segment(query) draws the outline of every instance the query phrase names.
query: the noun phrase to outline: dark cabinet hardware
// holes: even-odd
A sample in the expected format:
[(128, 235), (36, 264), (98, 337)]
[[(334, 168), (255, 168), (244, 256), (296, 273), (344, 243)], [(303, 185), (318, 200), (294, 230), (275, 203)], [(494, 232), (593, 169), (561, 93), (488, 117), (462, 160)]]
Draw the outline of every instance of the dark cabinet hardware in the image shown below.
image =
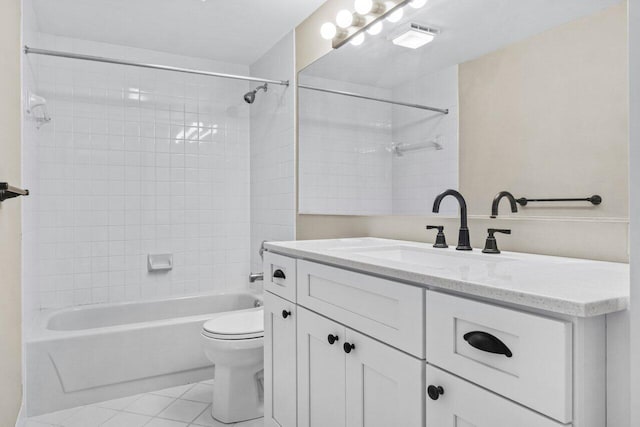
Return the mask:
[(282, 312), (282, 316), (285, 320), (286, 319), (292, 314), (291, 311), (283, 310)]
[(455, 197), (459, 204), (460, 208), (460, 225), (458, 241), (456, 249), (458, 250), (471, 251), (470, 240), (467, 217), (467, 207), (466, 202), (462, 194), (455, 190), (450, 189), (438, 195), (434, 201), (432, 212), (435, 213), (439, 213), (441, 201), (447, 196), (451, 196)]
[(509, 358), (513, 355), (510, 349), (498, 338), (488, 333), (480, 331), (474, 331), (467, 333), (463, 336), (464, 340), (468, 342), (469, 345), (479, 350), (491, 353), (504, 355)]
[(275, 278), (282, 279), (286, 279), (286, 275), (285, 274), (281, 269), (278, 269), (274, 271), (273, 276)]
[(602, 197), (598, 195), (594, 195), (586, 198), (560, 198), (538, 199), (529, 199), (525, 197), (520, 198), (515, 201), (522, 206), (526, 206), (529, 202), (588, 202), (594, 205), (598, 205), (602, 203)]
[(430, 397), (433, 401), (438, 400), (440, 396), (444, 394), (444, 390), (442, 386), (439, 386), (429, 385), (427, 390), (429, 398)]
[(510, 206), (512, 213), (516, 213), (518, 212), (516, 200), (514, 196), (510, 192), (506, 191), (502, 191), (496, 195), (492, 203), (491, 218), (496, 218), (498, 215), (498, 208), (500, 200), (505, 197), (509, 200)]
[(14, 198), (20, 196), (29, 196), (29, 190), (19, 188), (12, 186), (5, 182), (0, 182), (0, 202), (9, 199)]
[(488, 228), (488, 235), (485, 244), (485, 246), (482, 252), (488, 254), (498, 254), (501, 252), (498, 248), (497, 241), (494, 235), (496, 233), (511, 234), (511, 229), (498, 229)]
[(445, 235), (443, 231), (444, 230), (444, 226), (440, 226), (428, 225), (426, 227), (427, 230), (436, 229), (438, 230), (435, 243), (433, 246), (435, 248), (448, 248), (446, 241)]
[(355, 350), (355, 345), (348, 342), (346, 342), (343, 344), (343, 348), (345, 353), (350, 353), (354, 348)]
[(336, 335), (329, 334), (328, 337), (328, 341), (330, 345), (332, 345), (337, 341), (339, 341), (339, 337)]

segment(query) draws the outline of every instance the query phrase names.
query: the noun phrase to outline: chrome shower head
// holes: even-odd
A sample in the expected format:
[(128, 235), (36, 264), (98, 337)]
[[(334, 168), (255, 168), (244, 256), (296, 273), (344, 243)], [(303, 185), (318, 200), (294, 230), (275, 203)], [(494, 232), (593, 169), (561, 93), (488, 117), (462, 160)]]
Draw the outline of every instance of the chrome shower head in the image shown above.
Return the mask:
[(267, 83), (266, 83), (261, 86), (257, 87), (255, 90), (248, 92), (244, 95), (244, 99), (248, 104), (252, 104), (255, 100), (256, 93), (260, 90), (264, 90), (264, 92), (267, 92), (268, 88)]

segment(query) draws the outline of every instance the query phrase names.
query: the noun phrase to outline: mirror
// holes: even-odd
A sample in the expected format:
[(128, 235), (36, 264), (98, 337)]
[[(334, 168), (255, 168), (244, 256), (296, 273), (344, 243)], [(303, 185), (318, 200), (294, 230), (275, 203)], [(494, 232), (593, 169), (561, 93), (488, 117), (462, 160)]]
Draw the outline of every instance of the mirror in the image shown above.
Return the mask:
[[(612, 165), (605, 162), (586, 170), (570, 157), (575, 144), (586, 144), (585, 156), (597, 156), (598, 150), (592, 150), (594, 139), (602, 138), (615, 145), (614, 152), (627, 149), (620, 131), (589, 129), (589, 117), (624, 117), (621, 105), (606, 113), (587, 112), (581, 119), (573, 103), (585, 109), (581, 94), (568, 82), (577, 79), (589, 86), (605, 87), (620, 73), (617, 67), (607, 79), (603, 78), (602, 64), (589, 64), (598, 55), (611, 66), (619, 59), (605, 50), (624, 48), (612, 10), (622, 10), (625, 3), (618, 0), (538, 0), (526, 2), (507, 0), (431, 0), (422, 8), (405, 7), (403, 19), (394, 23), (385, 20), (380, 34), (366, 34), (365, 41), (357, 46), (349, 43), (329, 53), (298, 73), (299, 142), (299, 213), (304, 214), (357, 215), (430, 215), (434, 197), (447, 188), (461, 189), (467, 199), (482, 199), (484, 213), (497, 191), (512, 190), (517, 197), (588, 196), (607, 192), (610, 188), (600, 186), (597, 174)], [(412, 25), (433, 34), (433, 41), (415, 49), (396, 45)], [(600, 104), (624, 103), (624, 98), (602, 92), (591, 96), (591, 111)], [(457, 215), (457, 203), (446, 198), (440, 213)], [(549, 166), (528, 167), (535, 157)], [(554, 161), (556, 150), (562, 161)], [(624, 179), (622, 170), (617, 185)]]

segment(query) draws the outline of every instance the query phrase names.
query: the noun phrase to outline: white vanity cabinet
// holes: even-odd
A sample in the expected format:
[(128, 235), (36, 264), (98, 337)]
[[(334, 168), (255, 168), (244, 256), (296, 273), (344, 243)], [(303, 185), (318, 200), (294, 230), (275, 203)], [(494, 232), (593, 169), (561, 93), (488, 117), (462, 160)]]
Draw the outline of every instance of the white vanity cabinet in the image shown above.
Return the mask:
[(265, 330), (264, 341), (264, 362), (265, 366), (264, 385), (265, 392), (264, 401), (264, 415), (265, 427), (296, 427), (296, 329), (297, 307), (293, 303), (268, 292), (264, 293), (264, 326)]
[[(285, 277), (266, 287), (265, 306), (265, 425), (272, 427), (514, 427), (607, 427), (607, 329), (604, 315), (579, 315), (540, 308), (540, 297), (523, 297), (521, 293), (504, 294), (490, 287), (496, 298), (486, 298), (465, 290), (464, 276), (451, 283), (451, 289), (442, 289), (449, 283), (436, 276), (423, 277), (412, 272), (406, 273), (398, 267), (383, 275), (377, 264), (345, 262), (341, 267), (342, 252), (329, 262), (325, 250), (319, 250), (317, 260), (309, 249), (301, 255), (294, 248), (289, 255), (271, 254), (265, 258), (265, 279), (277, 270), (286, 270)], [(269, 244), (279, 248), (314, 246), (318, 242), (293, 242), (288, 244)], [(550, 295), (544, 295), (552, 309), (566, 300)], [(532, 257), (537, 269), (557, 261)], [(614, 275), (620, 272), (617, 266), (596, 264), (594, 268), (611, 268)], [(336, 245), (350, 243), (347, 239), (328, 242)], [(559, 295), (569, 295), (566, 290), (558, 289)], [(519, 298), (523, 303), (515, 303), (509, 299)], [(477, 280), (472, 286), (483, 286)]]
[(423, 426), (424, 422), (424, 362), (308, 310), (298, 307), (298, 427), (346, 426), (353, 427)]

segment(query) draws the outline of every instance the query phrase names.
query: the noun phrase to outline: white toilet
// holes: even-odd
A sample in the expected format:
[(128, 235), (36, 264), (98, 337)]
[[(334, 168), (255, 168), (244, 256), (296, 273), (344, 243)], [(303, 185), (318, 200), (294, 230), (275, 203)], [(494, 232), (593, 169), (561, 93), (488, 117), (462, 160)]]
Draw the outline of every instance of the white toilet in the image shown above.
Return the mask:
[(203, 348), (206, 355), (215, 365), (215, 376), (213, 384), (213, 394), (212, 417), (224, 423), (232, 423), (262, 417), (264, 404), (263, 393), (263, 339), (264, 331), (263, 308), (224, 313), (213, 318), (203, 325), (202, 336)]

